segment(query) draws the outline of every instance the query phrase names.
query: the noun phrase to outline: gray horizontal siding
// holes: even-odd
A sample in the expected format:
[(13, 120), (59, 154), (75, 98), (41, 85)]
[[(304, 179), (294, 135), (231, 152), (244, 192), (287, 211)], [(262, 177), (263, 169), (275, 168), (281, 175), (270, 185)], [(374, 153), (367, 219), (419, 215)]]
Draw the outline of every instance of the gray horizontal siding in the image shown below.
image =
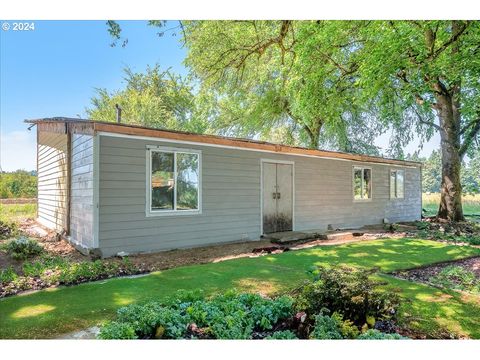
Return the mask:
[(45, 226), (60, 232), (66, 228), (67, 200), (67, 135), (42, 131), (39, 131), (38, 135), (37, 154), (38, 188), (38, 221)]
[[(365, 164), (372, 168), (373, 200), (366, 202), (353, 202), (352, 166), (360, 164), (349, 161), (293, 156), (205, 146), (173, 144), (159, 141), (100, 136), (99, 220), (99, 245), (106, 257), (120, 251), (135, 252), (162, 250), (250, 239), (259, 239), (261, 229), (260, 188), (261, 158), (295, 161), (295, 230), (325, 229), (329, 224), (336, 227), (348, 227), (379, 223), (385, 218), (395, 221), (419, 219), (420, 215), (420, 172), (418, 168), (406, 169), (405, 184), (405, 200), (389, 200), (389, 172), (392, 167), (384, 165)], [(157, 145), (202, 150), (202, 214), (147, 217), (145, 213), (146, 193), (146, 145)]]
[(71, 182), (70, 235), (72, 242), (79, 244), (82, 248), (92, 248), (94, 245), (94, 187), (93, 175), (94, 171), (93, 144), (93, 136), (89, 135), (76, 134), (72, 134), (71, 159)]

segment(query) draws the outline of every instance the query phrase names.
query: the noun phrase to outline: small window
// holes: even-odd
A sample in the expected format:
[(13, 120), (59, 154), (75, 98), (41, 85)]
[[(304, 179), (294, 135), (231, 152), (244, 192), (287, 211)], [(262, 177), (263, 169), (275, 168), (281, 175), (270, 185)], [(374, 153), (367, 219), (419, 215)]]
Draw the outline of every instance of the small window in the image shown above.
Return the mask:
[(404, 170), (391, 170), (390, 175), (390, 198), (395, 199), (403, 199), (404, 197)]
[(366, 200), (371, 199), (372, 195), (371, 172), (371, 168), (366, 168), (354, 167), (353, 188), (354, 186), (354, 200)]
[(200, 212), (200, 153), (196, 152), (178, 151), (181, 149), (159, 148), (153, 148), (148, 150), (149, 154), (149, 167), (147, 176), (149, 176), (149, 187), (147, 190), (147, 211), (150, 215), (177, 214), (196, 212)]

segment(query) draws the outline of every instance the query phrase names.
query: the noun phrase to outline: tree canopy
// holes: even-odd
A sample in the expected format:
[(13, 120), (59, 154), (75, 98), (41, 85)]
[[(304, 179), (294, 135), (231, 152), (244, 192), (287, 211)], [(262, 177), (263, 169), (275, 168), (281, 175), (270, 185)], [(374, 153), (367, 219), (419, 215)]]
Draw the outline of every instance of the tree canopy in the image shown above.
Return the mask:
[(92, 106), (86, 110), (90, 118), (105, 121), (116, 121), (116, 115), (115, 104), (119, 104), (122, 109), (122, 122), (133, 124), (159, 128), (188, 131), (202, 133), (208, 130), (208, 118), (196, 105), (198, 100), (194, 91), (194, 85), (188, 78), (184, 78), (168, 70), (163, 71), (157, 66), (147, 68), (146, 73), (136, 73), (127, 68), (125, 72), (126, 88), (109, 93), (106, 89), (97, 89), (97, 93), (92, 99)]

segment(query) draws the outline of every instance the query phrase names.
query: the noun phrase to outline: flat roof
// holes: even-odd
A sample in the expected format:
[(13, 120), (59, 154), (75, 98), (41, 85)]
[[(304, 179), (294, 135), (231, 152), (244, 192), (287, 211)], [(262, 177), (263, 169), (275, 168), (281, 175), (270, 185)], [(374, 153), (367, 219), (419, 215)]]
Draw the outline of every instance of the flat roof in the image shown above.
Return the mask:
[(285, 145), (256, 140), (215, 135), (200, 134), (180, 131), (159, 129), (140, 126), (136, 125), (112, 122), (108, 122), (86, 119), (62, 117), (45, 118), (25, 120), (26, 123), (35, 124), (51, 123), (80, 124), (94, 132), (104, 132), (134, 136), (152, 137), (187, 142), (237, 148), (243, 148), (251, 150), (265, 151), (285, 154), (290, 155), (298, 155), (366, 162), (381, 163), (408, 166), (422, 166), (422, 162), (409, 161), (359, 154), (334, 151), (312, 149)]

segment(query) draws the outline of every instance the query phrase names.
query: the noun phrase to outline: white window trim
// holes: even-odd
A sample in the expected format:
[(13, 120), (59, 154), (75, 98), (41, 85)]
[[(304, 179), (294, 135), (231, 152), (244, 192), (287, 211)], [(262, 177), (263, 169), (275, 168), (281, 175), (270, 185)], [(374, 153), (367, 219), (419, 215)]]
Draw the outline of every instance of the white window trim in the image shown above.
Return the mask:
[[(403, 169), (390, 169), (389, 175), (389, 188), (390, 200), (400, 200), (400, 201), (405, 199), (405, 170)], [(404, 178), (403, 185), (403, 197), (397, 197), (399, 196), (392, 197), (391, 180), (391, 175), (394, 171), (396, 174), (400, 171), (404, 172), (403, 173), (403, 180)], [(395, 175), (395, 187), (397, 186), (397, 175)], [(397, 194), (397, 189), (395, 188), (395, 194)]]
[[(146, 204), (145, 209), (146, 217), (163, 216), (180, 216), (197, 215), (202, 214), (202, 154), (201, 150), (182, 148), (169, 147), (161, 146), (147, 145), (146, 156)], [(151, 169), (152, 153), (156, 151), (159, 152), (197, 154), (198, 156), (198, 187), (197, 191), (198, 197), (198, 209), (188, 210), (152, 210), (151, 205), (152, 200), (151, 197)], [(174, 203), (174, 207), (176, 207), (177, 190), (176, 183), (177, 174), (176, 161), (176, 155), (174, 155), (174, 174), (175, 182)]]
[[(354, 165), (352, 168), (352, 194), (353, 202), (367, 202), (372, 201), (373, 197), (373, 171), (371, 167), (365, 166)], [(363, 190), (363, 180), (364, 182), (363, 171), (365, 169), (369, 169), (370, 171), (370, 182), (371, 186), (370, 191), (371, 195), (370, 198), (366, 198), (356, 199), (355, 196), (355, 170), (357, 169), (361, 169), (362, 171), (362, 182), (361, 187)]]

